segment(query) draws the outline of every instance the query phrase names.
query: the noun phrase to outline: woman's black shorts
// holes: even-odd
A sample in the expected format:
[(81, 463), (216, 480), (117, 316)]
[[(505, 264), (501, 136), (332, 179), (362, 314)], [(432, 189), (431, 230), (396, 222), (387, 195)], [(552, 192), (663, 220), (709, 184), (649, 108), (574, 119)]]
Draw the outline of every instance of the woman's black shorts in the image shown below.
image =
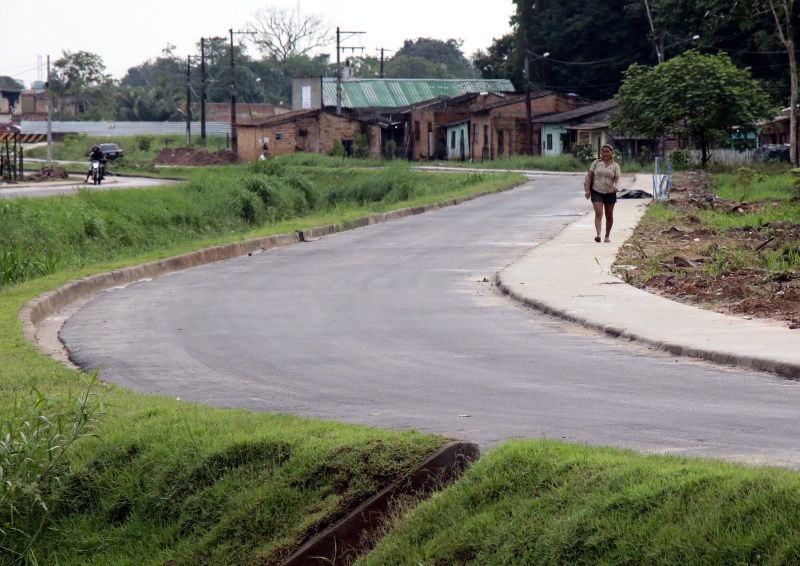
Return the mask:
[(612, 204), (616, 203), (617, 199), (616, 192), (610, 193), (601, 193), (593, 189), (591, 191), (591, 202), (594, 203)]

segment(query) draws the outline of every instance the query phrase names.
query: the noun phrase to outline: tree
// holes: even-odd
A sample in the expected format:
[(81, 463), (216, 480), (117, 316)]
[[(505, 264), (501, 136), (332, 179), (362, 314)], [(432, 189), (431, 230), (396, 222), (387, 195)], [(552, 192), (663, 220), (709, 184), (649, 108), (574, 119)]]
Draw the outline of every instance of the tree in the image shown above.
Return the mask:
[[(114, 113), (114, 82), (106, 72), (101, 56), (85, 51), (72, 52), (64, 50), (61, 58), (55, 61), (51, 75), (51, 87), (57, 96), (69, 98), (74, 101), (77, 114), (82, 118), (89, 119), (112, 118)], [(60, 108), (59, 113), (64, 110)]]
[(709, 149), (716, 138), (734, 126), (745, 127), (753, 126), (759, 119), (770, 117), (772, 110), (767, 94), (751, 76), (749, 69), (738, 69), (727, 54), (707, 55), (691, 50), (654, 67), (632, 64), (626, 72), (624, 81), (616, 97), (619, 104), (619, 112), (612, 120), (612, 128), (622, 131), (655, 138), (665, 134), (691, 137), (700, 147), (702, 154), (702, 166), (706, 167), (709, 157)]
[(798, 149), (797, 129), (798, 109), (798, 73), (794, 39), (795, 35), (794, 24), (797, 20), (798, 16), (794, 0), (768, 0), (770, 10), (775, 21), (777, 33), (782, 43), (786, 49), (789, 61), (790, 75), (790, 148), (791, 162), (796, 167), (800, 166), (800, 153)]
[(24, 84), (10, 76), (0, 76), (0, 90), (16, 91), (20, 91), (24, 90)]
[[(473, 55), (473, 63), (480, 76), (487, 79), (510, 79), (516, 82), (517, 76), (517, 71), (514, 60), (515, 54), (515, 39), (513, 34), (506, 34), (498, 38), (494, 39), (492, 44), (486, 51), (480, 50), (476, 51)], [(518, 84), (520, 89), (524, 85)]]
[[(405, 75), (406, 78), (474, 78), (476, 75), (474, 67), (461, 51), (462, 41), (457, 39), (449, 39), (445, 41), (428, 38), (419, 38), (415, 40), (405, 40), (403, 45), (385, 65), (387, 76), (400, 77), (399, 69), (417, 74)], [(389, 68), (394, 68), (390, 74)]]
[(253, 14), (253, 20), (250, 24), (251, 30), (257, 32), (253, 42), (264, 55), (272, 57), (284, 63), (290, 56), (306, 55), (315, 49), (329, 45), (332, 39), (332, 34), (329, 26), (317, 16), (311, 14), (302, 16), (286, 8), (271, 7), (260, 9)]

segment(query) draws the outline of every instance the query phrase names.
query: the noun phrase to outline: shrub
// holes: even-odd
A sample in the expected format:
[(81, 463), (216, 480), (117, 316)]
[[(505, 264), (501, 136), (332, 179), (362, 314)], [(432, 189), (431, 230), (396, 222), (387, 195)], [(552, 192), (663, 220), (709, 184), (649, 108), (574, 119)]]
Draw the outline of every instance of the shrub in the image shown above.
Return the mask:
[(683, 170), (688, 169), (694, 166), (694, 164), (691, 152), (687, 149), (676, 149), (669, 153), (669, 158), (671, 165), (674, 170)]
[(140, 150), (145, 152), (149, 151), (152, 145), (153, 140), (152, 136), (143, 135), (141, 136), (136, 136), (135, 141), (136, 147)]
[(336, 157), (343, 158), (345, 154), (345, 148), (340, 140), (334, 140), (332, 148), (329, 155)]
[(364, 134), (360, 134), (354, 137), (354, 151), (353, 156), (356, 158), (369, 158), (369, 142), (367, 136)]
[(388, 140), (384, 146), (384, 152), (386, 159), (390, 160), (394, 159), (397, 155), (397, 143), (393, 140)]
[(572, 149), (572, 153), (582, 164), (587, 165), (591, 163), (595, 158), (592, 148), (590, 144), (575, 144)]
[(74, 442), (81, 438), (93, 435), (92, 428), (103, 406), (94, 391), (96, 379), (95, 373), (79, 396), (72, 398), (67, 396), (65, 400), (47, 396), (34, 388), (31, 398), (18, 400), (14, 403), (11, 414), (0, 419), (0, 524), (0, 533), (3, 542), (0, 546), (0, 560), (3, 564), (18, 563), (36, 564), (35, 543), (51, 519), (60, 496), (61, 477), (65, 470), (65, 454)]

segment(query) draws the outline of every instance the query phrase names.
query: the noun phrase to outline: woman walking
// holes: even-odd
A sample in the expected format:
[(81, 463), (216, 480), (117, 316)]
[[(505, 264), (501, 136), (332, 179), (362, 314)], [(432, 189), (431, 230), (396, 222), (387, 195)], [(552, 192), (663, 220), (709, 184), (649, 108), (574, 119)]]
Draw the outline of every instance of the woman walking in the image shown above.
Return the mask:
[(613, 213), (621, 175), (621, 169), (614, 159), (613, 146), (606, 144), (601, 147), (601, 158), (593, 162), (587, 175), (587, 180), (585, 184), (585, 198), (591, 199), (595, 214), (596, 242), (600, 242), (603, 215), (605, 212), (605, 242), (610, 242), (610, 234), (613, 223)]

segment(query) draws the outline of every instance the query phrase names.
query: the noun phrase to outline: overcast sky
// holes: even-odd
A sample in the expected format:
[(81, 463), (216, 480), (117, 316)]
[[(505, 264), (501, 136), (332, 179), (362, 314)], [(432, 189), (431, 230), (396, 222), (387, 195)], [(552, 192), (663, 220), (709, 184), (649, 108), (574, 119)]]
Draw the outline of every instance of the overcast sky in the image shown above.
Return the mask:
[[(403, 0), (396, 2), (357, 0), (305, 0), (265, 2), (260, 0), (142, 0), (131, 2), (72, 2), (64, 0), (0, 0), (0, 75), (8, 75), (23, 81), (27, 87), (38, 78), (37, 57), (50, 55), (53, 62), (60, 57), (63, 50), (93, 52), (101, 56), (109, 73), (118, 80), (131, 67), (158, 56), (168, 43), (176, 46), (177, 55), (194, 54), (199, 38), (226, 35), (229, 28), (243, 29), (255, 11), (266, 6), (282, 6), (308, 14), (318, 14), (335, 29), (366, 32), (360, 40), (366, 54), (375, 54), (382, 47), (388, 50), (400, 48), (404, 39), (427, 37), (444, 40), (454, 38), (464, 40), (463, 50), (468, 57), (477, 49), (488, 47), (493, 39), (509, 31), (509, 20), (513, 10), (513, 0)], [(326, 50), (334, 57), (335, 44)], [(348, 44), (358, 43), (359, 39), (351, 39)]]

